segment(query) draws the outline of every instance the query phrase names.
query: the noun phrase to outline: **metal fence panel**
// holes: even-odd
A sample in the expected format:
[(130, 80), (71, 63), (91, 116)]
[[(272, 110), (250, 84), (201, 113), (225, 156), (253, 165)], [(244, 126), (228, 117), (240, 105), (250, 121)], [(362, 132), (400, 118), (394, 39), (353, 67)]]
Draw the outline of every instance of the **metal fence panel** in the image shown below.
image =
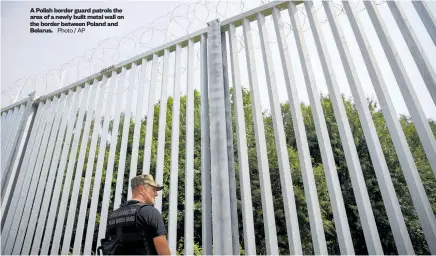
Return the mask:
[[(377, 38), (369, 38), (352, 3), (344, 1), (342, 5), (378, 100), (393, 146), (392, 154), (388, 159), (373, 111), (368, 105), (365, 88), (344, 29), (334, 10), (336, 3), (323, 2), (315, 9), (312, 2), (275, 1), (220, 22), (213, 19), (205, 28), (137, 56), (35, 100), (33, 95), (1, 110), (2, 254), (94, 254), (106, 232), (106, 223), (111, 210), (118, 208), (125, 199), (131, 199), (130, 180), (140, 172), (153, 174), (157, 183), (163, 183), (166, 188), (156, 199), (155, 207), (168, 219), (168, 244), (173, 255), (181, 248), (187, 254), (195, 254), (198, 244), (204, 254), (240, 254), (241, 242), (246, 254), (253, 255), (260, 251), (275, 255), (287, 250), (291, 254), (301, 254), (313, 249), (314, 254), (328, 254), (332, 248), (330, 231), (334, 230), (341, 254), (353, 254), (366, 245), (369, 254), (383, 254), (385, 230), (378, 229), (374, 215), (384, 206), (397, 251), (401, 254), (414, 254), (416, 234), (403, 215), (404, 196), (395, 192), (399, 174), (403, 175), (420, 223), (426, 240), (430, 253), (436, 254), (436, 222), (431, 202), (420, 176), (422, 163), (415, 163), (416, 153), (408, 144), (380, 66), (382, 57), (393, 72), (417, 132), (417, 142), (421, 146), (424, 164), (436, 175), (436, 141), (413, 84), (388, 31), (376, 4), (364, 1), (365, 9), (377, 34)], [(390, 11), (411, 55), (432, 102), (436, 104), (435, 71), (405, 11), (398, 2), (388, 2), (386, 11)], [(414, 9), (435, 46), (435, 17), (426, 2), (414, 1)], [(355, 206), (361, 227), (365, 242), (354, 242), (355, 225), (350, 225), (346, 210)], [(321, 93), (322, 85), (315, 79), (325, 79), (333, 111), (327, 114)], [(348, 86), (352, 97), (352, 109), (356, 115), (353, 121), (347, 117), (348, 107), (341, 94)], [(345, 88), (333, 67), (336, 49), (344, 72)], [(379, 40), (384, 54), (376, 58), (371, 40)], [(309, 105), (300, 93), (298, 75), (304, 80)], [(380, 193), (382, 200), (373, 209), (370, 195)], [(368, 169), (376, 174), (370, 186), (365, 179)], [(293, 54), (298, 55), (302, 75), (293, 64)], [(392, 158), (399, 162), (398, 170), (389, 170)], [(342, 194), (343, 186), (349, 186), (353, 198)], [(186, 69), (182, 65), (182, 50), (187, 50)], [(302, 16), (308, 18), (309, 31), (304, 31)], [(363, 134), (352, 134), (356, 121)], [(327, 42), (326, 28), (331, 31), (333, 41)], [(332, 209), (323, 209), (327, 195)], [(200, 106), (195, 105), (200, 85)], [(277, 48), (271, 47), (273, 35), (277, 41)], [(186, 95), (182, 95), (183, 88), (186, 71)], [(174, 66), (174, 85), (169, 81)], [(324, 10), (326, 17), (325, 23), (319, 18)], [(369, 156), (361, 156), (362, 145)], [(297, 162), (300, 173), (291, 169)], [(197, 78), (196, 60), (201, 64)], [(171, 143), (166, 132), (171, 126)], [(290, 46), (288, 38), (295, 42), (295, 49)], [(196, 57), (195, 47), (198, 42), (200, 51)], [(371, 186), (381, 190), (367, 192)], [(365, 143), (354, 141), (358, 135)], [(308, 111), (312, 114), (311, 120), (306, 120)], [(229, 61), (226, 34), (229, 38)], [(262, 235), (256, 226), (263, 225)], [(151, 66), (151, 77), (147, 71), (147, 65)], [(174, 51), (175, 62), (169, 61)], [(286, 226), (277, 228), (276, 221)], [(243, 101), (251, 99), (251, 107)], [(197, 186), (201, 179), (201, 195)], [(195, 119), (200, 108), (200, 120)], [(307, 212), (297, 212), (306, 206)], [(257, 65), (263, 69), (258, 75)], [(240, 69), (245, 64), (248, 72)], [(201, 197), (201, 210), (197, 206)], [(283, 220), (275, 217), (284, 214)], [(299, 230), (304, 226), (311, 230)]]

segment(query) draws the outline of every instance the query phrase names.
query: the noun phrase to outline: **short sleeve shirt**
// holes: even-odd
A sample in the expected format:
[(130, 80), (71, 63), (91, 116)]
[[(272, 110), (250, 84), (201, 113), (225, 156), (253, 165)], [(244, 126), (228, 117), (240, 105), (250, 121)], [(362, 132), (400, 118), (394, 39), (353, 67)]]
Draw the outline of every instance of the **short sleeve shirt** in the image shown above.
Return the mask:
[[(156, 255), (157, 253), (154, 243), (153, 238), (163, 235), (167, 235), (167, 231), (165, 227), (163, 219), (159, 211), (154, 207), (150, 205), (144, 205), (138, 210), (137, 215), (137, 227), (141, 230), (145, 232), (146, 238), (151, 250), (152, 254)], [(138, 203), (138, 201), (132, 200), (128, 203)]]

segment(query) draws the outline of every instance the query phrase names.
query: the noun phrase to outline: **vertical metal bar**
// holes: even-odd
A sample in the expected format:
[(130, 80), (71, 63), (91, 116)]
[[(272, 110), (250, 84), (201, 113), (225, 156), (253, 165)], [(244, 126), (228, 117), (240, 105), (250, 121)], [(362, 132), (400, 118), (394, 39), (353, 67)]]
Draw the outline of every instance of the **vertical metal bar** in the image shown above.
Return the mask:
[[(36, 92), (33, 92), (28, 99), (25, 111), (21, 118), (20, 125), (13, 143), (16, 144), (11, 154), (9, 159), (7, 159), (6, 170), (10, 170), (7, 174), (5, 178), (5, 185), (1, 189), (1, 198), (2, 204), (1, 213), (2, 225), (4, 222), (4, 217), (6, 217), (5, 213), (7, 212), (10, 206), (11, 198), (11, 192), (15, 189), (20, 172), (19, 168), (22, 158), (25, 154), (26, 145), (32, 128), (28, 128), (33, 124), (34, 115), (29, 119), (32, 114), (36, 114), (36, 109), (34, 108), (33, 99)], [(23, 134), (27, 134), (25, 138), (23, 138)]]
[[(5, 115), (4, 126), (3, 124), (1, 132), (2, 138), (3, 138), (5, 138), (7, 130), (10, 128), (10, 121), (12, 116), (13, 110), (14, 109), (9, 109), (11, 110), (6, 111)], [(5, 141), (2, 139), (1, 149), (5, 145)]]
[(309, 21), (324, 74), (327, 84), (334, 111), (335, 117), (338, 123), (338, 127), (347, 163), (349, 170), (353, 188), (356, 195), (356, 200), (367, 246), (369, 254), (383, 254), (383, 250), (381, 244), (368, 194), (359, 160), (345, 109), (330, 60), (326, 54), (327, 49), (317, 17), (312, 14), (311, 5), (313, 3), (304, 2)]
[[(181, 69), (180, 46), (177, 43), (175, 52), (174, 87), (172, 117), (171, 151), (171, 167), (170, 178), (169, 201), (169, 209), (168, 218), (169, 222), (168, 227), (168, 241), (170, 250), (173, 256), (175, 255), (177, 250), (177, 216), (178, 194), (178, 170), (179, 151), (180, 109), (180, 71)], [(206, 254), (206, 251), (203, 252)]]
[(208, 67), (209, 89), (210, 139), (211, 161), (212, 202), (213, 238), (213, 248), (214, 254), (232, 254), (232, 242), (230, 204), (228, 198), (230, 197), (229, 190), (228, 161), (226, 138), (225, 109), (225, 103), (223, 85), (223, 70), (220, 23), (217, 19), (208, 23)]
[[(123, 98), (122, 93), (119, 97), (114, 113), (115, 117), (111, 134), (111, 138), (109, 155), (108, 162), (106, 169), (106, 174), (102, 206), (101, 207), (101, 211), (99, 227), (97, 245), (105, 235), (108, 214), (109, 202), (111, 195), (111, 188), (114, 164), (119, 131), (120, 116), (122, 109), (125, 109), (124, 116), (122, 139), (120, 151), (122, 154), (124, 159), (123, 166), (125, 163), (125, 157), (127, 149), (128, 132), (130, 127), (131, 105), (133, 95), (137, 63), (132, 63), (129, 79), (129, 86), (126, 103), (129, 108), (127, 108), (121, 104)], [(124, 165), (122, 171), (122, 172), (117, 175), (117, 184), (123, 183), (124, 173)], [(91, 254), (86, 252), (83, 254)]]
[[(137, 167), (138, 155), (139, 141), (140, 133), (142, 125), (143, 104), (146, 73), (146, 67), (147, 63), (145, 57), (142, 61), (141, 71), (139, 81), (139, 92), (137, 96), (137, 102), (135, 116), (135, 124), (134, 129), (132, 150), (131, 159), (129, 181), (128, 180), (129, 187), (127, 188), (128, 194), (128, 198), (131, 198), (130, 184), (130, 180), (137, 174)], [(122, 180), (124, 176), (125, 166), (125, 155), (124, 151), (121, 151), (120, 162), (119, 160), (118, 175), (117, 180), (118, 180), (115, 193), (114, 205), (113, 208), (117, 208), (120, 204), (121, 200), (121, 196), (123, 183)], [(124, 126), (123, 131), (123, 138), (124, 136), (124, 129), (128, 129)]]
[(19, 107), (19, 110), (17, 114), (16, 119), (14, 122), (11, 134), (4, 140), (6, 143), (6, 149), (5, 154), (2, 154), (1, 161), (1, 174), (2, 188), (7, 186), (8, 181), (12, 170), (9, 168), (10, 164), (10, 159), (17, 146), (17, 142), (15, 138), (18, 134), (19, 133), (20, 125), (22, 124), (22, 120), (26, 110), (26, 106), (24, 104)]
[(13, 222), (10, 232), (9, 232), (5, 250), (4, 249), (5, 254), (19, 254), (14, 251), (14, 246), (16, 239), (17, 234), (22, 230), (22, 226), (26, 225), (26, 222), (21, 223), (21, 219), (24, 213), (25, 204), (29, 197), (30, 193), (33, 189), (33, 184), (38, 182), (31, 182), (34, 180), (38, 180), (40, 172), (41, 171), (34, 167), (38, 159), (37, 157), (40, 152), (44, 150), (41, 146), (41, 142), (44, 136), (45, 132), (45, 128), (48, 122), (53, 107), (51, 99), (46, 101), (47, 108), (46, 115), (45, 115), (38, 132), (34, 149), (32, 150), (32, 154), (26, 168), (32, 175), (27, 177), (30, 179), (26, 180), (23, 185), (25, 189), (22, 190), (14, 215)]
[[(63, 174), (59, 172), (57, 167), (59, 163), (61, 152), (63, 142), (69, 117), (70, 116), (72, 100), (73, 96), (73, 92), (70, 90), (68, 93), (64, 109), (61, 116), (62, 119), (60, 127), (58, 136), (56, 142), (56, 146), (53, 157), (50, 167), (50, 171), (47, 182), (46, 187), (43, 198), (44, 198), (41, 208), (37, 223), (36, 231), (34, 235), (33, 240), (32, 246), (30, 254), (38, 254), (43, 236), (44, 229), (46, 222), (47, 216), (49, 209), (53, 209), (50, 211), (56, 213), (56, 210), (53, 210), (54, 208), (49, 208), (50, 204), (50, 200), (53, 195), (52, 204), (55, 208), (54, 201), (57, 203), (59, 196), (59, 189), (62, 184)], [(49, 229), (50, 223), (54, 223), (53, 219), (49, 219), (49, 223), (47, 223), (47, 229)]]
[(232, 122), (230, 100), (230, 94), (228, 72), (227, 49), (225, 32), (221, 33), (221, 38), (223, 65), (223, 72), (225, 108), (226, 122), (227, 146), (228, 161), (229, 173), (228, 171), (229, 179), (230, 197), (231, 217), (232, 233), (233, 251), (233, 255), (239, 255), (239, 231), (237, 211), (236, 184), (234, 164), (233, 134), (232, 127)]
[(250, 180), (246, 136), (246, 131), (242, 94), (240, 72), (239, 65), (238, 52), (236, 42), (236, 30), (234, 24), (229, 24), (229, 34), (230, 56), (232, 71), (233, 90), (235, 114), (236, 130), (238, 152), (239, 174), (239, 180), (241, 195), (241, 204), (243, 225), (244, 241), (244, 247), (246, 255), (255, 255), (256, 253), (255, 237), (252, 202), (251, 191), (251, 184)]
[[(11, 121), (11, 128), (9, 132), (6, 136), (4, 141), (5, 143), (6, 141), (4, 154), (2, 154), (2, 159), (1, 163), (2, 173), (4, 174), (8, 172), (9, 172), (9, 170), (5, 168), (7, 161), (6, 161), (12, 149), (12, 145), (13, 137), (16, 133), (18, 130), (18, 126), (20, 122), (21, 116), (22, 116), (24, 112), (25, 106), (23, 103), (21, 106), (17, 106), (14, 111), (14, 119), (12, 123)], [(2, 174), (2, 178), (4, 182), (4, 177)]]
[[(163, 171), (165, 152), (165, 139), (166, 123), (167, 101), (168, 72), (169, 60), (169, 52), (166, 48), (164, 51), (162, 79), (161, 97), (160, 104), (159, 122), (158, 141), (157, 161), (156, 166), (156, 184), (163, 184), (163, 180), (164, 170)], [(162, 193), (159, 193), (158, 197), (156, 198), (155, 207), (157, 209), (161, 212), (162, 206)]]
[(6, 135), (2, 140), (4, 142), (4, 150), (2, 153), (1, 169), (2, 174), (1, 176), (2, 182), (2, 186), (4, 186), (5, 179), (5, 175), (9, 172), (9, 170), (5, 168), (6, 162), (7, 161), (5, 161), (10, 154), (11, 149), (12, 147), (11, 143), (12, 137), (16, 132), (18, 129), (17, 125), (18, 126), (20, 119), (20, 118), (23, 113), (24, 109), (24, 105), (19, 106), (15, 107), (14, 112), (14, 117), (11, 123), (11, 125), (9, 131)]
[[(389, 171), (377, 133), (367, 103), (360, 81), (349, 50), (346, 41), (341, 39), (345, 38), (340, 25), (330, 8), (329, 3), (323, 2), (324, 7), (332, 32), (345, 72), (355, 103), (356, 108), (359, 116), (370, 154), (378, 182), (392, 230), (399, 254), (414, 254), (413, 248), (404, 220), (401, 210), (390, 175)], [(325, 53), (329, 59), (327, 49)]]
[[(364, 2), (365, 6), (386, 55), (388, 59), (389, 63), (409, 111), (424, 149), (434, 172), (436, 175), (436, 141), (433, 134), (418, 98), (413, 87), (396, 49), (390, 37), (387, 32), (387, 29), (377, 9), (372, 4), (368, 4), (368, 2)], [(436, 237), (436, 222), (433, 227), (432, 242)], [(435, 254), (436, 252), (436, 244), (435, 246)]]
[[(88, 159), (87, 168), (83, 185), (80, 209), (75, 228), (76, 234), (73, 249), (73, 254), (79, 254), (82, 246), (82, 241), (83, 233), (87, 212), (90, 189), (94, 168), (98, 138), (100, 137), (99, 155), (97, 158), (97, 164), (95, 172), (94, 184), (100, 183), (98, 175), (101, 175), (101, 170), (102, 163), (102, 159), (100, 155), (104, 154), (105, 150), (108, 124), (107, 123), (110, 118), (110, 108), (117, 86), (117, 81), (118, 77), (116, 71), (112, 71), (110, 87), (107, 88), (109, 95), (105, 102), (102, 90), (99, 101), (99, 103), (96, 108), (96, 113), (93, 130), (90, 152), (88, 155)], [(71, 234), (68, 236), (64, 235), (64, 246), (62, 250), (62, 254), (66, 254), (71, 242)], [(123, 68), (121, 74), (120, 83), (118, 87), (122, 88), (124, 82), (125, 68)], [(69, 218), (71, 212), (71, 217), (70, 222), (74, 223), (76, 209), (75, 209), (69, 213)], [(66, 227), (68, 228), (72, 228), (72, 224)], [(104, 115), (108, 116), (106, 119)], [(103, 122), (103, 128), (101, 123), (101, 122)], [(103, 116), (103, 110), (105, 111)]]
[(414, 6), (427, 31), (435, 46), (436, 46), (436, 19), (435, 15), (431, 12), (427, 2), (425, 1), (411, 1)]
[[(2, 136), (3, 140), (2, 138), (1, 150), (2, 154), (4, 154), (7, 146), (8, 135), (12, 129), (13, 123), (15, 119), (16, 116), (15, 113), (17, 110), (17, 108), (12, 108), (14, 109), (9, 110), (6, 122), (6, 126), (3, 132)], [(3, 168), (2, 171), (3, 173)], [(5, 138), (7, 139), (4, 139)]]
[[(246, 18), (243, 22), (243, 27), (247, 66), (252, 102), (252, 107), (254, 126), (256, 144), (257, 158), (259, 170), (262, 202), (263, 217), (266, 241), (265, 240), (267, 254), (279, 254), (277, 239), (273, 201), (268, 162), (264, 127), (259, 90), (256, 67), (254, 56), (254, 49), (252, 39), (250, 23)], [(288, 199), (292, 200), (293, 196), (286, 193), (284, 193), (284, 200)], [(289, 181), (281, 178), (282, 183)], [(288, 200), (287, 207), (292, 206)]]
[[(18, 170), (18, 168), (13, 168), (13, 164), (14, 164), (17, 158), (20, 145), (27, 123), (28, 119), (30, 115), (33, 110), (33, 100), (36, 92), (32, 92), (29, 96), (24, 112), (21, 117), (19, 126), (17, 131), (13, 139), (12, 143), (14, 147), (10, 154), (6, 159), (5, 170), (10, 170), (7, 175), (5, 179), (8, 184), (2, 187), (1, 196), (3, 202), (5, 199), (9, 202), (8, 197), (4, 197), (6, 190), (11, 185), (8, 183), (16, 179), (14, 178), (10, 179), (10, 177), (15, 177)], [(3, 215), (3, 210), (2, 213)]]
[(194, 44), (192, 40), (188, 40), (187, 65), (187, 88), (186, 111), (186, 121), (185, 154), (185, 203), (184, 244), (184, 253), (191, 256), (194, 252), (193, 248), (194, 240), (194, 216), (193, 212), (194, 204), (194, 165), (193, 161), (194, 153), (194, 84), (193, 78), (194, 70)]
[[(8, 127), (5, 133), (2, 141), (4, 142), (1, 147), (2, 156), (7, 154), (7, 150), (9, 146), (9, 141), (12, 133), (14, 129), (14, 125), (15, 125), (19, 115), (18, 113), (20, 110), (20, 108), (18, 106), (11, 110), (12, 111), (10, 121), (9, 119)], [(7, 171), (3, 169), (3, 162), (2, 160), (1, 169), (2, 167), (2, 172)]]
[[(63, 185), (64, 175), (66, 180), (71, 179), (72, 173), (65, 173), (67, 165), (68, 157), (69, 152), (70, 154), (70, 148), (72, 141), (73, 131), (77, 116), (77, 109), (81, 102), (82, 94), (80, 93), (83, 88), (79, 87), (74, 94), (71, 108), (69, 112), (68, 122), (67, 127), (67, 131), (63, 145), (62, 149), (62, 153), (61, 160), (59, 165), (58, 176), (56, 180), (56, 185), (54, 189), (53, 196), (49, 209), (52, 209), (49, 214), (47, 221), (47, 225), (45, 229), (44, 237), (41, 248), (41, 254), (49, 254), (49, 249), (52, 244), (52, 234), (53, 236), (55, 220), (63, 224), (58, 224), (63, 226), (64, 218), (63, 216), (61, 222), (59, 219), (60, 213), (62, 209), (61, 203), (66, 201), (65, 194), (59, 203), (59, 199), (61, 191)], [(70, 90), (69, 95), (73, 92)], [(58, 253), (56, 249), (56, 254)]]
[[(143, 167), (142, 173), (145, 174), (151, 173), (150, 172), (151, 151), (152, 143), (153, 128), (154, 116), (154, 109), (155, 89), (157, 85), (158, 63), (158, 58), (157, 54), (153, 54), (152, 69), (151, 80), (149, 92), (148, 107), (148, 112), (146, 118), (147, 122), (144, 148)], [(131, 193), (130, 189), (129, 190), (128, 199), (131, 199)], [(129, 188), (130, 188), (130, 181), (129, 179)]]
[[(46, 114), (46, 110), (47, 108), (44, 102), (40, 103), (37, 113), (35, 124), (30, 137), (29, 144), (24, 156), (23, 163), (22, 167), (20, 171), (21, 174), (17, 182), (18, 186), (19, 187), (15, 187), (11, 201), (21, 202), (19, 200), (26, 195), (21, 195), (28, 191), (26, 191), (26, 186), (23, 184), (28, 184), (33, 174), (32, 170), (27, 170), (27, 166), (32, 154), (35, 149), (37, 145), (36, 141), (39, 136), (39, 131), (40, 127), (44, 121)], [(18, 203), (12, 204), (8, 210), (8, 213), (5, 220), (4, 225), (2, 225), (2, 253), (5, 254), (6, 252), (5, 250), (9, 236), (16, 213), (18, 209)]]
[[(323, 163), (331, 203), (340, 250), (342, 254), (354, 254), (354, 250), (341, 190), (328, 134), (323, 113), (319, 100), (318, 90), (311, 85), (314, 81), (312, 71), (310, 74), (306, 65), (310, 65), (310, 60), (304, 60), (305, 56), (308, 57), (306, 48), (303, 49), (299, 35), (300, 27), (297, 27), (294, 16), (292, 16), (291, 21), (295, 36), (298, 50), (303, 68), (304, 76), (307, 79), (312, 79), (306, 81), (306, 85), (309, 92), (311, 105)], [(305, 129), (300, 106), (300, 101), (293, 72), (288, 45), (285, 39), (283, 30), (284, 24), (281, 18), (280, 12), (277, 8), (273, 8), (273, 17), (279, 49), (289, 100), (292, 117), (294, 127), (301, 127), (301, 129)], [(302, 144), (307, 145), (306, 135), (304, 136), (296, 135), (296, 137), (305, 140)]]
[[(113, 115), (115, 115), (114, 112), (121, 108), (114, 108), (117, 106), (111, 103), (116, 101), (118, 96), (119, 97), (118, 101), (122, 101), (122, 93), (124, 89), (124, 82), (127, 71), (124, 66), (121, 71), (123, 75), (120, 77), (121, 81), (115, 87), (117, 88), (110, 88), (114, 91), (109, 95), (106, 107), (105, 116), (100, 141), (99, 153), (97, 161), (96, 171), (94, 177), (94, 185), (93, 185), (91, 202), (88, 215), (87, 226), (85, 241), (83, 252), (84, 255), (90, 255), (91, 253), (94, 234), (96, 214), (97, 214), (97, 209), (100, 192), (102, 174), (107, 144), (110, 140), (109, 135), (109, 125)], [(114, 144), (110, 144), (113, 149), (108, 153), (110, 158), (112, 150), (112, 158), (115, 154), (116, 140), (118, 133), (119, 122), (114, 122), (112, 132), (115, 138)], [(76, 246), (77, 239), (75, 242), (73, 254), (80, 254), (80, 250), (81, 246)], [(81, 237), (82, 232), (79, 233), (75, 238)], [(131, 71), (136, 72), (133, 65)], [(130, 109), (126, 111), (127, 113)]]
[(207, 50), (207, 34), (201, 34), (200, 43), (200, 80), (201, 88), (200, 90), (201, 102), (201, 173), (202, 203), (202, 250), (205, 255), (212, 255), (212, 212), (211, 191), (210, 160), (210, 137), (209, 139), (210, 132), (209, 125), (208, 82)]
[(41, 203), (44, 199), (43, 194), (45, 189), (51, 189), (51, 187), (44, 188), (46, 187), (47, 176), (50, 180), (53, 171), (51, 169), (49, 174), (49, 166), (52, 160), (53, 153), (56, 139), (58, 135), (60, 120), (61, 119), (65, 104), (66, 101), (64, 92), (62, 93), (55, 113), (55, 119), (53, 125), (52, 131), (50, 135), (50, 141), (48, 142), (48, 146), (47, 151), (42, 168), (42, 172), (36, 193), (35, 200), (33, 207), (31, 211), (31, 215), (29, 221), (29, 225), (26, 231), (23, 244), (23, 247), (20, 254), (30, 254), (30, 251), (35, 230), (36, 227), (38, 214), (44, 209), (40, 209)]
[[(69, 154), (68, 166), (63, 187), (62, 199), (61, 202), (67, 203), (70, 196), (70, 190), (73, 177), (74, 174), (77, 175), (77, 169), (74, 169), (76, 161), (77, 152), (80, 138), (83, 128), (83, 123), (84, 115), (85, 111), (88, 107), (90, 88), (89, 84), (86, 84), (86, 86), (83, 90), (82, 97), (80, 103), (77, 116), (77, 121), (75, 125), (74, 134), (73, 139), (71, 143), (71, 150)], [(65, 214), (67, 207), (60, 207), (59, 210), (58, 219), (52, 244), (51, 254), (58, 254), (58, 249), (59, 249), (62, 231), (64, 227)], [(68, 228), (74, 220), (74, 217), (72, 221), (69, 215), (66, 224), (66, 228), (64, 234), (64, 243), (65, 245), (65, 240), (71, 237), (71, 233)], [(68, 248), (69, 246), (69, 239), (68, 241)], [(74, 212), (76, 209), (74, 207)]]
[[(393, 1), (388, 1), (387, 3), (396, 22), (400, 30), (409, 49), (418, 69), (429, 92), (432, 98), (434, 103), (436, 104), (436, 76), (435, 71), (432, 67), (427, 56), (424, 52), (422, 46), (417, 38), (407, 17), (399, 5), (399, 4)], [(435, 174), (436, 174), (436, 158), (430, 159), (429, 157), (429, 161)]]
[[(84, 126), (83, 131), (82, 140), (80, 144), (79, 155), (78, 160), (77, 158), (76, 172), (72, 189), (69, 209), (76, 209), (77, 203), (77, 199), (79, 195), (80, 184), (82, 179), (84, 163), (89, 139), (89, 132), (90, 128), (93, 118), (93, 114), (95, 110), (98, 97), (99, 97), (98, 90), (98, 82), (95, 78), (91, 88), (90, 86), (91, 94), (89, 101), (89, 105), (86, 113), (86, 117)], [(102, 89), (100, 97), (104, 97), (103, 91)], [(80, 125), (80, 129), (82, 129), (82, 125)], [(69, 218), (68, 224), (71, 220)]]
[[(290, 174), (289, 159), (283, 125), (282, 116), (272, 60), (271, 51), (269, 44), (269, 36), (266, 28), (265, 19), (262, 14), (258, 14), (257, 19), (260, 35), (264, 63), (264, 67), (267, 83), (275, 135), (275, 141), (281, 177), (283, 194), (290, 196), (284, 200), (287, 225), (288, 235), (288, 240), (299, 239), (298, 225), (292, 179)], [(315, 180), (309, 150), (303, 118), (301, 113), (300, 104), (296, 90), (292, 91), (288, 90), (291, 113), (294, 124), (295, 135), (299, 157), (308, 209), (313, 244), (315, 254), (327, 254), (327, 250), (318, 199)], [(301, 248), (301, 244), (297, 244), (297, 254), (302, 253)], [(294, 248), (290, 248), (291, 253), (295, 253)], [(288, 243), (291, 247), (294, 244)]]
[[(107, 77), (103, 75), (103, 80), (101, 84), (100, 93), (100, 97), (96, 106), (96, 111), (94, 119), (94, 125), (91, 145), (90, 150), (88, 155), (87, 176), (90, 167), (92, 172), (94, 161), (95, 149), (97, 141), (97, 135), (99, 131), (101, 115), (101, 110), (103, 107), (104, 90), (105, 90), (104, 86), (107, 81)], [(64, 225), (65, 215), (66, 209), (60, 207), (59, 211), (58, 218), (56, 225), (56, 232), (53, 240), (56, 239), (57, 243), (56, 247), (52, 246), (51, 250), (52, 254), (58, 254), (61, 236), (60, 232)], [(72, 173), (68, 172), (65, 177), (64, 190), (62, 194), (62, 198), (60, 202), (68, 202), (68, 195), (65, 194), (65, 186), (68, 186), (67, 194), (69, 191), (69, 184), (71, 183)], [(70, 200), (70, 210), (73, 205), (75, 213), (76, 209), (78, 193), (73, 190), (72, 197), (75, 200)], [(71, 111), (70, 115), (75, 115), (77, 110), (74, 107)], [(46, 238), (49, 239), (44, 234), (44, 239), (43, 246), (44, 250), (45, 242)], [(71, 136), (71, 131), (67, 131), (67, 138)], [(82, 172), (81, 168), (82, 164), (79, 164), (79, 169), (80, 173)], [(81, 158), (79, 154), (79, 161), (83, 161), (83, 155)], [(65, 147), (62, 151), (64, 155)], [(86, 175), (85, 180), (86, 181), (88, 180)], [(92, 121), (92, 113), (90, 117)], [(82, 142), (81, 147), (84, 146)], [(68, 226), (72, 224), (67, 223)], [(67, 149), (66, 149), (68, 154), (68, 147)], [(41, 249), (41, 255), (43, 252)], [(84, 184), (85, 188), (86, 183)], [(68, 128), (71, 129), (71, 127)], [(71, 234), (68, 235), (71, 236)]]
[(30, 222), (29, 221), (30, 215), (33, 211), (38, 213), (39, 211), (38, 199), (40, 203), (40, 198), (36, 197), (35, 199), (35, 194), (38, 195), (37, 189), (39, 186), (41, 190), (44, 190), (47, 173), (48, 169), (42, 166), (45, 158), (48, 158), (47, 154), (47, 149), (48, 141), (53, 131), (53, 123), (57, 107), (59, 106), (58, 101), (58, 97), (54, 97), (50, 107), (50, 111), (46, 121), (46, 125), (42, 136), (42, 140), (40, 144), (40, 149), (38, 154), (36, 163), (34, 169), (35, 169), (33, 178), (32, 179), (33, 182), (30, 183), (25, 205), (23, 212), (21, 216), (20, 227), (19, 227), (13, 250), (13, 254), (21, 254), (21, 251), (25, 236), (26, 231), (29, 227)]
[[(64, 175), (66, 180), (71, 179), (72, 174), (64, 172), (66, 171), (68, 157), (72, 140), (73, 131), (75, 124), (77, 116), (77, 109), (81, 101), (82, 96), (81, 92), (82, 88), (80, 86), (74, 94), (70, 89), (69, 95), (73, 96), (71, 107), (69, 111), (68, 117), (67, 130), (62, 150), (62, 154), (59, 166), (58, 175), (53, 195), (51, 204), (49, 208), (51, 210), (48, 217), (41, 249), (41, 254), (48, 254), (50, 246), (52, 246), (52, 236), (54, 231), (54, 227), (55, 221), (59, 222), (59, 218), (58, 209), (62, 212), (63, 207), (59, 204), (66, 201), (64, 197), (59, 203), (60, 192), (63, 185)], [(63, 226), (64, 217), (62, 217), (61, 225)], [(58, 253), (56, 249), (56, 254)]]
[[(389, 130), (391, 135), (394, 146), (397, 152), (399, 161), (404, 173), (407, 184), (415, 207), (421, 222), (422, 227), (431, 233), (431, 226), (434, 222), (434, 216), (429, 215), (429, 210), (431, 213), (431, 208), (414, 161), (405, 136), (390, 97), (374, 54), (366, 37), (361, 31), (364, 31), (355, 10), (351, 8), (348, 2), (344, 0), (343, 4), (363, 57), (376, 93), (382, 107), (381, 107)], [(430, 221), (430, 227), (428, 224)]]
[[(95, 78), (93, 84), (90, 88), (91, 94), (88, 108), (86, 112), (86, 116), (81, 143), (80, 142), (79, 156), (77, 161), (76, 170), (75, 176), (70, 199), (69, 210), (73, 209), (76, 210), (77, 202), (78, 196), (79, 198), (79, 193), (80, 185), (83, 173), (84, 164), (85, 156), (87, 151), (87, 147), (89, 139), (89, 132), (92, 120), (93, 120), (93, 114), (94, 110), (97, 106), (96, 105), (98, 97), (98, 82)], [(69, 227), (72, 226), (70, 222), (74, 222), (74, 219), (71, 221), (70, 212), (69, 213), (67, 223), (67, 228), (65, 232), (72, 232)], [(101, 97), (103, 97), (103, 93), (101, 93)]]
[(1, 113), (1, 135), (3, 135), (4, 128), (6, 127), (5, 124), (6, 119), (7, 115), (7, 113), (9, 112), (5, 111)]

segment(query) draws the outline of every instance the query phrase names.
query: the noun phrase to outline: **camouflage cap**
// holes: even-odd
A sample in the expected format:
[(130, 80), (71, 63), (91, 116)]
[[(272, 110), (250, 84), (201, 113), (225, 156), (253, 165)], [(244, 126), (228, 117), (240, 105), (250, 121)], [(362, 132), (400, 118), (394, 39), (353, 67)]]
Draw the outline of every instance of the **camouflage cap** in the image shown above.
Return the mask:
[(159, 191), (163, 189), (163, 186), (161, 185), (156, 184), (152, 175), (150, 174), (144, 174), (135, 177), (131, 179), (131, 187), (132, 189), (138, 187), (136, 186), (145, 185), (149, 185), (157, 188), (157, 191)]

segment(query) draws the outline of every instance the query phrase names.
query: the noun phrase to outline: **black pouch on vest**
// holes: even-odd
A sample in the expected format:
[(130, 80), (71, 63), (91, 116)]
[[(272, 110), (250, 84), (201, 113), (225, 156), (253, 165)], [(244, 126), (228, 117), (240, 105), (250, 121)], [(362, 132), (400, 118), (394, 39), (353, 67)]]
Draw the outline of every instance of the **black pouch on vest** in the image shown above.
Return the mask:
[(111, 240), (104, 238), (102, 239), (101, 240), (101, 245), (99, 248), (100, 252), (101, 250), (101, 255), (116, 255), (117, 248), (118, 250), (119, 248), (119, 244), (118, 240)]

